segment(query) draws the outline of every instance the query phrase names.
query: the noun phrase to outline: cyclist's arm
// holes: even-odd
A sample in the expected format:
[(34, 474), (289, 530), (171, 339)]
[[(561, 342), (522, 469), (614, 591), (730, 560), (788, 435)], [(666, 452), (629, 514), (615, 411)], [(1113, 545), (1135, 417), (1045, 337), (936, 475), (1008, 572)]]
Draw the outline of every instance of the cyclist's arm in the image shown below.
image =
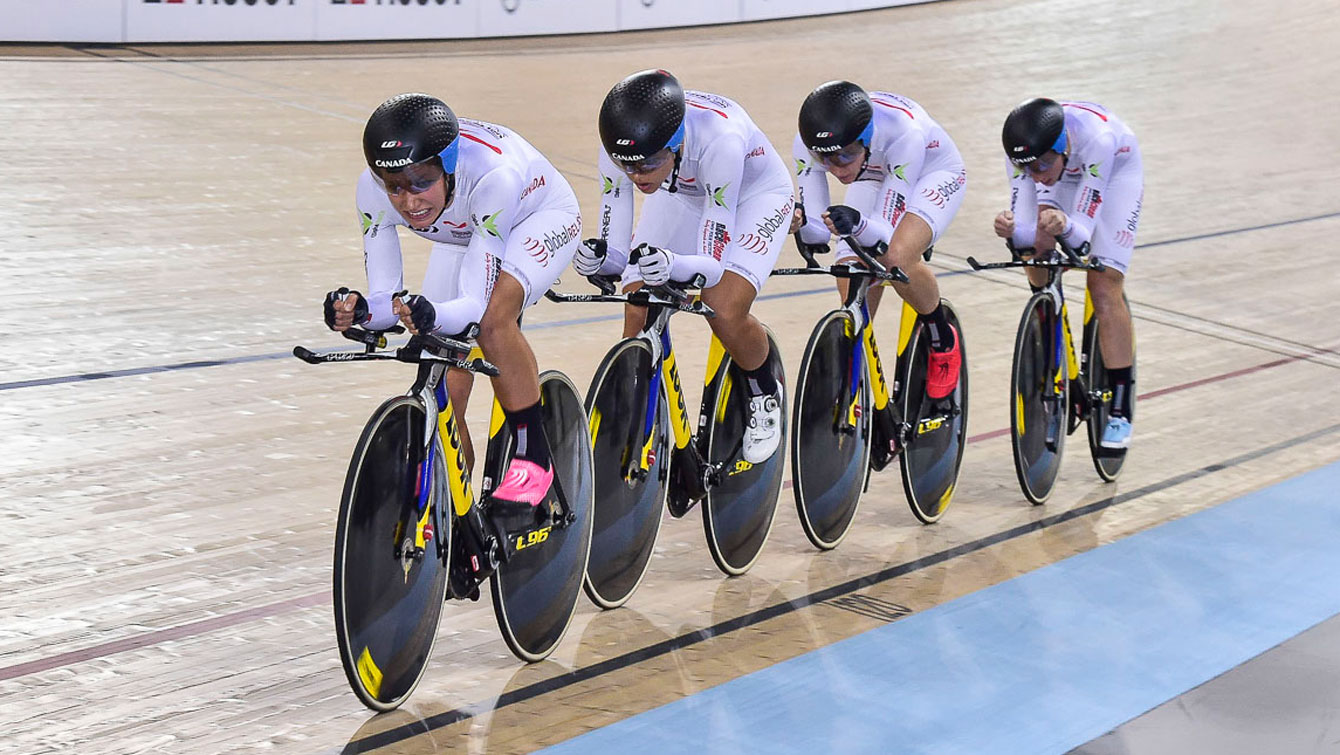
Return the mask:
[(622, 169), (616, 166), (604, 150), (600, 148), (598, 156), (598, 168), (602, 193), (600, 215), (599, 238), (606, 241), (607, 247), (606, 258), (598, 273), (602, 275), (620, 275), (625, 268), (633, 234), (634, 196), (635, 188)]
[(1110, 133), (1105, 133), (1084, 145), (1083, 150), (1075, 155), (1081, 169), (1081, 180), (1071, 207), (1065, 210), (1067, 217), (1066, 227), (1059, 236), (1071, 247), (1075, 248), (1090, 240), (1103, 199), (1103, 195), (1110, 180), (1113, 163), (1117, 152), (1116, 136)]
[(830, 204), (830, 195), (826, 171), (813, 157), (805, 146), (799, 134), (793, 139), (793, 156), (799, 193), (799, 205), (805, 209), (805, 224), (800, 228), (801, 240), (807, 244), (820, 244), (828, 242), (832, 236), (822, 220), (822, 214)]
[(883, 156), (886, 174), (877, 197), (876, 213), (867, 218), (867, 231), (858, 234), (858, 242), (865, 246), (870, 246), (877, 242), (891, 243), (895, 226), (902, 216), (911, 197), (915, 182), (919, 179), (925, 159), (925, 141), (921, 131), (910, 129), (885, 149)]
[(708, 146), (701, 158), (699, 179), (705, 192), (703, 214), (697, 226), (698, 249), (696, 255), (676, 255), (671, 266), (671, 279), (685, 282), (700, 273), (707, 279), (704, 287), (710, 287), (719, 282), (724, 271), (720, 261), (734, 235), (746, 151), (744, 140), (737, 135), (728, 134), (719, 137)]
[(1017, 250), (1032, 248), (1036, 242), (1036, 237), (1038, 206), (1036, 183), (1027, 175), (1025, 170), (1016, 166), (1006, 158), (1007, 174), (1009, 178), (1011, 194), (1010, 208), (1014, 218), (1014, 229), (1010, 239)]
[(367, 301), (371, 318), (365, 327), (382, 331), (399, 322), (392, 309), (391, 299), (394, 294), (404, 289), (402, 257), (396, 227), (399, 215), (390, 205), (385, 193), (375, 182), (369, 173), (365, 172), (359, 181), (356, 192), (356, 203), (361, 227), (368, 287)]
[(512, 168), (500, 167), (489, 172), (474, 186), (469, 195), (455, 200), (466, 202), (473, 233), (462, 263), (456, 297), (443, 301), (432, 301), (436, 316), (436, 330), (446, 333), (458, 333), (471, 323), (481, 321), (492, 292), (492, 281), (496, 279), (498, 260), (503, 259), (504, 250), (513, 226), (518, 220), (519, 200), (523, 185), (522, 177)]

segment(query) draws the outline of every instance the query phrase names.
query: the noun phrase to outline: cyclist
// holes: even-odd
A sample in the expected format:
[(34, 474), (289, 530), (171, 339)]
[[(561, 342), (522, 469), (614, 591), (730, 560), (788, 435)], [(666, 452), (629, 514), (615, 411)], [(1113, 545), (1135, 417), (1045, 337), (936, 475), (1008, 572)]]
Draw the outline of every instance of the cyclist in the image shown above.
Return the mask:
[[(568, 183), (543, 155), (513, 131), (491, 123), (457, 118), (444, 102), (428, 95), (410, 92), (393, 97), (375, 109), (364, 130), (363, 145), (368, 166), (357, 183), (356, 202), (361, 221), (369, 294), (330, 292), (325, 301), (326, 323), (341, 332), (354, 325), (383, 330), (400, 320), (412, 332), (461, 333), (478, 323), (478, 345), (501, 374), (493, 380), (494, 390), (515, 434), (515, 454), (502, 480), (492, 492), (492, 499), (528, 511), (543, 501), (554, 475), (541, 419), (537, 361), (518, 324), (522, 311), (539, 300), (569, 263), (580, 238), (579, 204)], [(404, 286), (397, 225), (433, 242), (421, 295), (393, 298)], [(474, 374), (452, 369), (446, 379), (461, 429)], [(468, 464), (473, 462), (473, 449), (467, 432), (460, 433)]]
[[(750, 414), (741, 452), (744, 460), (757, 465), (771, 457), (780, 443), (780, 390), (768, 366), (770, 347), (763, 327), (749, 309), (775, 264), (794, 205), (794, 193), (784, 162), (743, 109), (735, 101), (713, 94), (682, 89), (675, 77), (663, 70), (648, 70), (631, 75), (614, 86), (604, 100), (599, 116), (602, 197), (600, 237), (581, 244), (574, 265), (581, 274), (621, 275), (625, 290), (705, 276), (702, 299), (717, 312), (709, 321), (712, 330), (747, 377)], [(646, 308), (629, 307), (625, 311), (624, 337), (635, 335), (645, 323)], [(633, 229), (633, 187), (647, 196), (635, 233)], [(627, 264), (632, 248), (641, 254), (635, 265)]]
[[(957, 386), (962, 359), (958, 334), (946, 318), (936, 278), (922, 256), (947, 228), (962, 202), (967, 179), (963, 161), (951, 137), (919, 104), (899, 95), (878, 91), (869, 94), (849, 81), (829, 81), (808, 94), (799, 113), (799, 132), (792, 143), (801, 199), (792, 226), (809, 252), (827, 252), (830, 235), (850, 235), (864, 248), (884, 242), (889, 248), (878, 260), (886, 266), (897, 266), (908, 276), (908, 283), (893, 283), (894, 288), (924, 319), (931, 339), (926, 391), (933, 400), (951, 395)], [(843, 205), (829, 206), (828, 174), (849, 187)], [(882, 288), (873, 288), (868, 299), (873, 316), (881, 297)], [(848, 262), (857, 258), (850, 249), (839, 247), (837, 262)], [(846, 295), (848, 281), (838, 279), (839, 293)]]
[[(1103, 263), (1107, 270), (1088, 272), (1087, 284), (1101, 327), (1098, 339), (1113, 395), (1110, 418), (1100, 441), (1106, 449), (1130, 447), (1133, 346), (1132, 320), (1123, 296), (1124, 280), (1130, 263), (1141, 210), (1143, 187), (1140, 151), (1134, 133), (1105, 107), (1089, 102), (1061, 102), (1038, 97), (1019, 104), (1006, 118), (1001, 139), (1009, 162), (1012, 207), (996, 216), (993, 227), (998, 236), (1012, 240), (1015, 248), (1051, 252), (1058, 237), (1074, 248), (1089, 241), (1091, 254)], [(1029, 270), (1029, 283), (1037, 289), (1046, 283), (1045, 271)]]

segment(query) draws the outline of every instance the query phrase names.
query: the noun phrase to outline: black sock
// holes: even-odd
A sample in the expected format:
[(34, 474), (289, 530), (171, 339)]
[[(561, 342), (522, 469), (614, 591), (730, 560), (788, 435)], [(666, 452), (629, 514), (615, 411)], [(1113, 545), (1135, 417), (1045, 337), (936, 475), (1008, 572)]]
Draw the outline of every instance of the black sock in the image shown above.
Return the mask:
[(1108, 370), (1108, 386), (1113, 395), (1109, 416), (1124, 418), (1129, 417), (1130, 399), (1133, 384), (1132, 373), (1132, 366), (1123, 368), (1115, 368)]
[(770, 343), (768, 355), (760, 366), (753, 370), (742, 370), (750, 397), (775, 395), (777, 391), (776, 379), (770, 367), (770, 362), (772, 354)]
[(551, 467), (550, 451), (542, 424), (543, 420), (540, 401), (520, 411), (504, 411), (512, 428), (515, 442), (514, 457), (532, 462), (546, 469)]
[(933, 351), (943, 352), (951, 350), (954, 346), (950, 327), (942, 303), (932, 312), (922, 316), (925, 321), (930, 338), (930, 346)]

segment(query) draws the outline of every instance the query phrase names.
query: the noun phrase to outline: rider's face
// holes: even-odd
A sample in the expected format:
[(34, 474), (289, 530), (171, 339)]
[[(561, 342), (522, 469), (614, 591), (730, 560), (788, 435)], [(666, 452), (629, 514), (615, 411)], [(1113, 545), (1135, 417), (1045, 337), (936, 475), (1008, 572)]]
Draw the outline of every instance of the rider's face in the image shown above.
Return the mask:
[(658, 190), (674, 169), (674, 153), (666, 149), (657, 153), (646, 160), (636, 163), (616, 162), (623, 170), (628, 177), (643, 194), (651, 194)]
[(1063, 156), (1053, 151), (1049, 151), (1033, 162), (1023, 167), (1026, 174), (1036, 182), (1048, 186), (1054, 185), (1059, 179), (1064, 170), (1065, 162)]
[(442, 175), (425, 186), (421, 184), (412, 186), (400, 180), (401, 176), (394, 174), (377, 176), (383, 180), (383, 186), (392, 205), (402, 217), (412, 228), (421, 229), (429, 227), (441, 215), (448, 203), (446, 176)]

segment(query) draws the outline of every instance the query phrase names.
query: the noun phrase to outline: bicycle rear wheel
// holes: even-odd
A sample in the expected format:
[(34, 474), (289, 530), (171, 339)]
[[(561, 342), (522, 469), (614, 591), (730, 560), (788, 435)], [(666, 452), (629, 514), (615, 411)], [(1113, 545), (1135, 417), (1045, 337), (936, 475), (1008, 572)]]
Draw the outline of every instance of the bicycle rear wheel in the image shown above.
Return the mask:
[(966, 444), (969, 393), (967, 349), (963, 329), (951, 304), (941, 299), (947, 319), (958, 333), (960, 351), (962, 358), (957, 388), (945, 399), (933, 400), (926, 394), (926, 379), (930, 344), (924, 324), (918, 321), (909, 343), (901, 391), (903, 416), (911, 429), (909, 439), (900, 456), (903, 485), (912, 512), (923, 523), (933, 523), (943, 516), (951, 502), (956, 485)]
[[(1083, 358), (1087, 379), (1084, 383), (1089, 387), (1091, 396), (1101, 396), (1101, 400), (1090, 400), (1087, 426), (1088, 441), (1092, 460), (1099, 477), (1107, 482), (1115, 481), (1123, 468), (1127, 449), (1109, 449), (1101, 447), (1101, 438), (1110, 415), (1111, 397), (1107, 389), (1108, 375), (1099, 344), (1099, 333), (1100, 323), (1095, 314), (1084, 325)], [(1129, 402), (1129, 418), (1133, 423), (1135, 410), (1135, 395), (1131, 394)], [(1134, 360), (1132, 366), (1132, 379), (1134, 380), (1136, 372)]]
[[(742, 574), (754, 564), (770, 534), (782, 480), (788, 415), (784, 408), (781, 414), (782, 436), (777, 453), (763, 463), (751, 464), (739, 457), (748, 416), (748, 394), (742, 374), (729, 355), (722, 353), (722, 361), (705, 390), (700, 424), (705, 450), (703, 455), (707, 462), (721, 469), (720, 480), (710, 488), (702, 504), (704, 528), (710, 552), (719, 569), (731, 576)], [(770, 363), (781, 394), (781, 406), (786, 407), (784, 372), (779, 349), (772, 334), (767, 332), (771, 348)], [(721, 348), (714, 338), (713, 349)]]
[[(416, 398), (403, 396), (388, 400), (373, 414), (356, 445), (346, 478), (337, 525), (333, 577), (335, 625), (341, 661), (352, 690), (367, 707), (380, 711), (395, 709), (410, 695), (421, 679), (435, 643), (439, 619), (446, 592), (451, 526), (442, 526), (451, 509), (442, 451), (434, 445), (431, 474), (425, 475), (424, 435), (426, 424), (425, 410)], [(417, 524), (425, 519), (432, 526), (421, 543), (416, 541)], [(425, 484), (429, 487), (426, 497), (420, 495)], [(422, 497), (427, 509), (418, 507)], [(416, 558), (409, 555), (421, 547)]]
[(797, 377), (792, 425), (791, 446), (794, 496), (801, 524), (811, 543), (823, 550), (835, 548), (848, 533), (859, 503), (870, 455), (870, 396), (864, 369), (853, 375), (853, 353), (861, 346), (849, 313), (835, 309), (818, 322), (809, 340)]
[[(549, 370), (539, 376), (545, 432), (549, 443), (556, 480), (544, 505), (559, 521), (519, 532), (508, 532), (506, 548), (509, 555), (493, 575), (491, 587), (495, 615), (506, 643), (518, 658), (533, 663), (549, 655), (565, 633), (573, 615), (585, 575), (591, 540), (594, 479), (590, 438), (586, 414), (577, 391), (565, 374)], [(571, 519), (563, 522), (559, 490)]]
[(1016, 474), (1025, 497), (1035, 505), (1043, 504), (1052, 493), (1060, 468), (1066, 433), (1069, 380), (1057, 371), (1064, 369), (1064, 357), (1055, 351), (1063, 346), (1056, 343), (1057, 312), (1050, 297), (1036, 294), (1028, 301), (1021, 318), (1016, 337), (1011, 380), (1011, 428), (1012, 448)]
[[(647, 417), (654, 365), (650, 347), (641, 339), (627, 339), (614, 346), (598, 368), (587, 395), (587, 408), (593, 453), (595, 498), (591, 551), (584, 582), (585, 593), (597, 605), (606, 610), (625, 604), (643, 579), (659, 532), (668, 487), (665, 472), (669, 460), (664, 451), (664, 426), (659, 395)], [(642, 469), (642, 454), (647, 454), (647, 469)], [(646, 448), (641, 441), (645, 434), (651, 440)]]

